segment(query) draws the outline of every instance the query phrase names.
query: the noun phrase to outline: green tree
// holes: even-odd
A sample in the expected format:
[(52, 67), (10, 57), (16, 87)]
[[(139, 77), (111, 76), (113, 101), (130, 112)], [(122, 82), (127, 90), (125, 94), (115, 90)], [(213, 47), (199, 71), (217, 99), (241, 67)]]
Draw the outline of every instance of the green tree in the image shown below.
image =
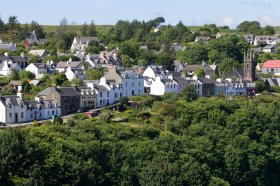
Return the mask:
[(205, 77), (205, 71), (203, 69), (199, 68), (193, 73), (198, 77)]
[(30, 24), (30, 28), (29, 28), (32, 33), (34, 30), (38, 39), (45, 38), (45, 34), (43, 29), (39, 23), (33, 20)]
[(20, 70), (22, 71), (19, 71), (19, 78), (20, 80), (25, 79), (31, 80), (36, 78), (35, 77), (35, 76), (32, 72), (24, 70)]
[(192, 45), (184, 51), (177, 52), (176, 56), (178, 60), (179, 60), (188, 64), (201, 64), (203, 60), (204, 61), (207, 61), (208, 59), (208, 52), (206, 47), (207, 46), (201, 43), (196, 43)]
[(256, 91), (259, 93), (263, 92), (266, 88), (265, 83), (263, 81), (259, 80), (257, 80), (256, 82), (255, 80), (256, 87)]
[(157, 55), (155, 61), (156, 64), (159, 65), (163, 66), (164, 69), (172, 71), (174, 70), (174, 64), (172, 59), (169, 54), (165, 53), (161, 53)]
[(32, 55), (28, 58), (28, 62), (29, 64), (32, 63), (41, 63), (42, 61), (42, 59), (37, 55)]
[(92, 37), (97, 36), (97, 32), (96, 27), (93, 20), (92, 20), (91, 24), (88, 26), (88, 30), (87, 33), (88, 31), (88, 36)]
[(99, 80), (103, 75), (104, 77), (105, 69), (101, 67), (96, 68), (98, 69), (89, 69), (87, 70), (85, 75), (87, 80)]
[(84, 23), (81, 29), (81, 32), (82, 36), (88, 36), (88, 27), (87, 23)]
[(187, 101), (193, 101), (197, 99), (198, 98), (194, 85), (190, 85), (192, 84), (189, 85), (183, 90), (181, 94), (184, 100), (185, 99)]

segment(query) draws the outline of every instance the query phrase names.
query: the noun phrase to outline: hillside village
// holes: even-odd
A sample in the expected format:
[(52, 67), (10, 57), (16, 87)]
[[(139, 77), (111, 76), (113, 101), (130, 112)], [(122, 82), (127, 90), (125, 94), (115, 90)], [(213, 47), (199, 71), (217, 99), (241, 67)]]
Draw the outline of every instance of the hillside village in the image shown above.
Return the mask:
[[(21, 42), (21, 47), (24, 47), (28, 54), (22, 52), (18, 55), (12, 55), (19, 50), (16, 44), (0, 41), (0, 48), (4, 52), (0, 57), (1, 94), (0, 101), (0, 122), (9, 124), (48, 119), (82, 111), (87, 111), (108, 106), (117, 103), (124, 97), (139, 96), (145, 94), (160, 96), (171, 93), (180, 93), (187, 87), (192, 86), (196, 94), (201, 97), (220, 96), (230, 97), (237, 96), (256, 96), (264, 90), (269, 91), (280, 85), (280, 81), (277, 77), (280, 73), (280, 60), (271, 59), (261, 63), (257, 61), (257, 56), (277, 53), (277, 49), (280, 39), (275, 35), (263, 35), (243, 34), (240, 38), (250, 47), (242, 53), (242, 61), (239, 65), (233, 64), (227, 64), (224, 68), (229, 70), (220, 70), (222, 65), (214, 62), (201, 60), (197, 65), (173, 58), (168, 67), (163, 59), (162, 64), (156, 63), (145, 65), (134, 64), (128, 67), (126, 57), (122, 53), (122, 44), (110, 50), (97, 36), (74, 36), (70, 47), (66, 53), (57, 53), (61, 58), (55, 61), (51, 57), (51, 50), (40, 46), (49, 41), (45, 39), (38, 39), (35, 30)], [(151, 49), (146, 45), (140, 46), (138, 50), (142, 52), (148, 51), (159, 55), (168, 49), (179, 54), (189, 50), (191, 46), (184, 46), (176, 42), (162, 44), (158, 51)], [(207, 46), (210, 41), (222, 39), (224, 37), (231, 37), (232, 33), (216, 33), (216, 35), (198, 35), (194, 30), (193, 45), (203, 45)], [(165, 26), (157, 26), (150, 32), (159, 33)], [(90, 77), (89, 72), (95, 73), (100, 72), (97, 76)], [(57, 77), (56, 81), (46, 82), (53, 77)], [(13, 78), (15, 76), (22, 76), (26, 80)], [(133, 46), (128, 45), (127, 51)]]

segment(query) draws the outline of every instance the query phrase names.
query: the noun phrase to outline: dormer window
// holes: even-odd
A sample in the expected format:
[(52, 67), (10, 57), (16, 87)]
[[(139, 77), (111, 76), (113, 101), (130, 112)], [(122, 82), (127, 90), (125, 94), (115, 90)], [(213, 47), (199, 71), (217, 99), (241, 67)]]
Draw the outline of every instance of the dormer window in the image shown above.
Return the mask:
[(12, 104), (10, 102), (9, 106), (10, 110), (12, 108)]
[(23, 104), (21, 104), (21, 108), (23, 108)]

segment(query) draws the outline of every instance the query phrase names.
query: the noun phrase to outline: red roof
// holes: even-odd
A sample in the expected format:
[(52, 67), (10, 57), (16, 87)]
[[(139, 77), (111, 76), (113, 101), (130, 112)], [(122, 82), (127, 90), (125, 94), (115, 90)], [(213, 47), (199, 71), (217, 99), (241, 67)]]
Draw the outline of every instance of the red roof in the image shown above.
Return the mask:
[(280, 68), (280, 60), (268, 60), (267, 63), (266, 61), (262, 67), (263, 68)]

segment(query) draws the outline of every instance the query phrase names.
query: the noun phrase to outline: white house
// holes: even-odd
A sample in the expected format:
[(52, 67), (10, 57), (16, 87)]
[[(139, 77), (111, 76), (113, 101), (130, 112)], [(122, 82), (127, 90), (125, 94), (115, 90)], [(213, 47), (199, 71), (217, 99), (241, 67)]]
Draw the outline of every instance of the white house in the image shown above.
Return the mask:
[(276, 45), (279, 41), (279, 39), (277, 37), (273, 36), (255, 36), (254, 40), (254, 44), (255, 46), (258, 45)]
[(59, 107), (57, 102), (53, 100), (42, 100), (38, 97), (36, 97), (35, 100), (29, 100), (25, 101), (25, 102), (27, 106), (26, 117), (26, 121), (43, 120), (47, 119), (51, 119), (54, 116), (61, 116), (61, 108)]
[(72, 68), (78, 68), (76, 69), (80, 68), (84, 68), (83, 67), (82, 61), (72, 61), (72, 59), (68, 60), (70, 61), (63, 62), (59, 62), (56, 67), (56, 70), (61, 73), (63, 72), (67, 72), (66, 71), (69, 66)]
[(268, 45), (264, 47), (263, 50), (264, 53), (275, 53), (277, 49), (276, 45)]
[(9, 124), (12, 123), (25, 122), (27, 117), (26, 114), (27, 106), (21, 96), (22, 95), (19, 95), (15, 96), (1, 96), (0, 99), (0, 122)]
[(9, 60), (10, 61), (6, 60), (4, 62), (3, 60), (0, 64), (0, 75), (4, 76), (8, 76), (12, 71), (14, 68), (17, 72), (18, 71), (22, 70), (18, 63), (14, 63)]
[(19, 92), (16, 96), (1, 96), (0, 99), (0, 122), (8, 124), (10, 124), (38, 120), (51, 119), (53, 115), (60, 116), (61, 114), (61, 109), (55, 101), (51, 100), (40, 100), (39, 98), (35, 98), (35, 100), (23, 100), (23, 94)]
[(170, 49), (170, 50), (174, 50), (176, 52), (182, 50), (183, 47), (178, 43), (172, 43)]
[(74, 37), (74, 39), (70, 49), (72, 51), (84, 51), (85, 49), (91, 41), (94, 41), (99, 42), (98, 38), (96, 37), (92, 37), (76, 36), (78, 37)]
[(42, 49), (39, 49), (35, 50), (31, 50), (30, 49), (29, 54), (41, 57), (42, 58), (47, 55), (47, 54), (46, 50)]
[(46, 75), (48, 72), (48, 70), (45, 63), (32, 63), (28, 65), (25, 70), (31, 72), (35, 75), (36, 79), (39, 79), (43, 77), (45, 73)]
[(4, 43), (0, 38), (0, 49), (4, 49), (12, 51), (16, 51), (17, 49), (16, 44), (12, 43), (13, 42), (9, 43)]
[(104, 77), (103, 76), (100, 80), (99, 86), (100, 85), (101, 85), (105, 87), (109, 90), (109, 92), (107, 96), (107, 98), (109, 94), (109, 104), (113, 104), (119, 101), (122, 96), (123, 90), (122, 91), (122, 86), (119, 82), (118, 84), (115, 80), (108, 80)]
[(150, 93), (151, 95), (155, 95), (160, 96), (165, 94), (166, 93), (177, 93), (177, 83), (171, 79), (166, 78), (162, 78), (159, 76), (158, 75), (155, 79), (155, 80), (151, 85), (150, 89)]
[(208, 43), (208, 42), (211, 38), (208, 36), (198, 36), (195, 38), (195, 42), (199, 42)]
[(69, 66), (68, 67), (66, 70), (65, 74), (68, 80), (70, 81), (74, 79), (84, 80), (85, 76), (84, 73), (84, 69), (80, 68), (73, 68)]
[(151, 65), (147, 67), (143, 73), (144, 78), (145, 77), (149, 77), (155, 79), (157, 75), (163, 74), (164, 72), (163, 67), (161, 66), (155, 66)]

